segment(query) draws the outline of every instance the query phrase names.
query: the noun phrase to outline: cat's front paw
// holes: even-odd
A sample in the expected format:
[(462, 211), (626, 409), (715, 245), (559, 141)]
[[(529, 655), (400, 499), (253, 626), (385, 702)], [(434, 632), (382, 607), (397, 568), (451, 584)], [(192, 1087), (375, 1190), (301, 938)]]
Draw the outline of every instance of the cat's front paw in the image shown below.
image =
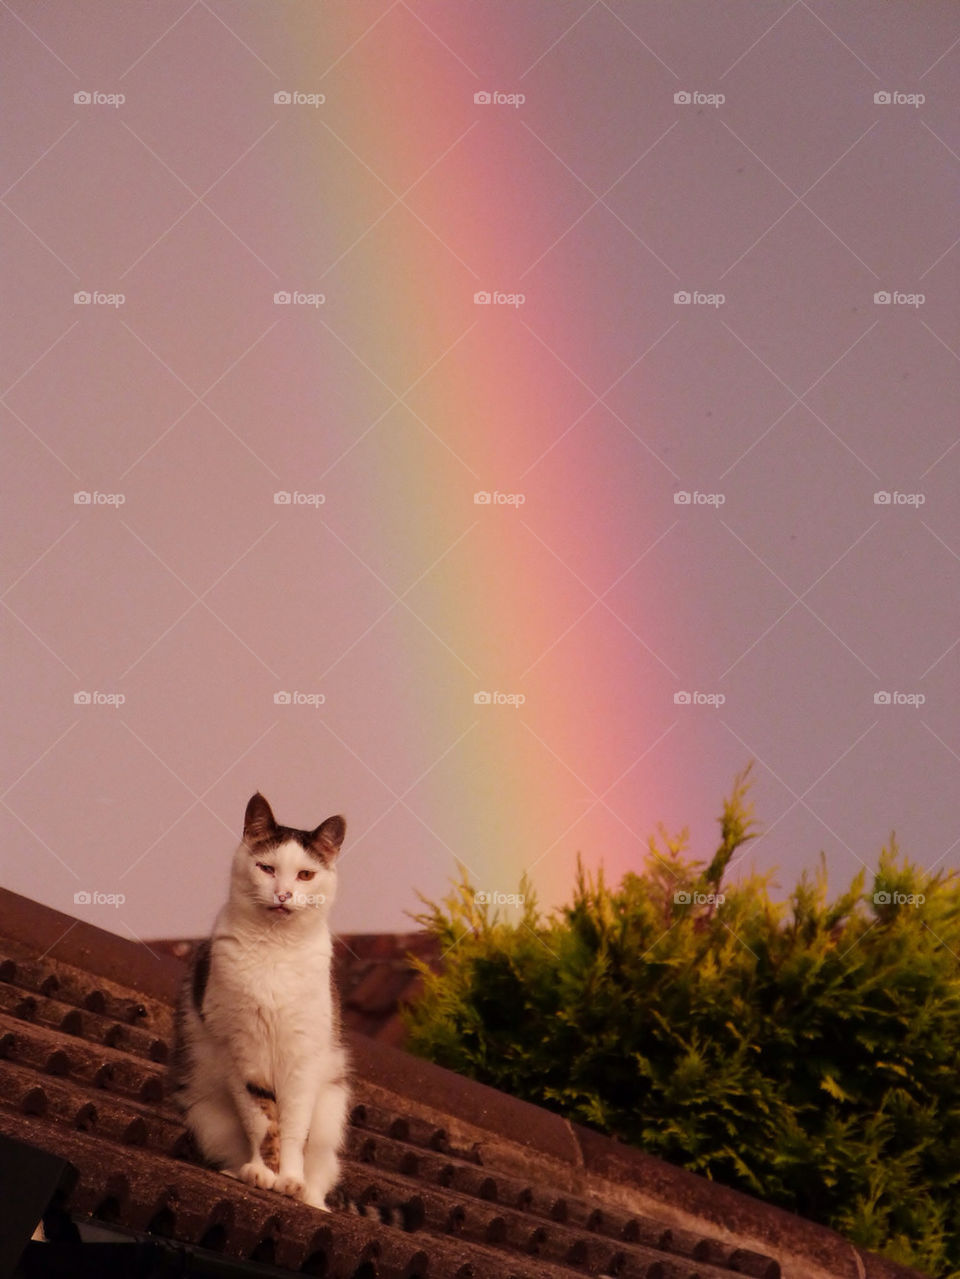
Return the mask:
[(276, 1192), (298, 1199), (302, 1197), (304, 1189), (304, 1183), (302, 1178), (288, 1173), (277, 1177), (273, 1187)]
[(276, 1175), (263, 1161), (251, 1161), (241, 1166), (237, 1174), (240, 1180), (251, 1186), (263, 1189), (275, 1189)]

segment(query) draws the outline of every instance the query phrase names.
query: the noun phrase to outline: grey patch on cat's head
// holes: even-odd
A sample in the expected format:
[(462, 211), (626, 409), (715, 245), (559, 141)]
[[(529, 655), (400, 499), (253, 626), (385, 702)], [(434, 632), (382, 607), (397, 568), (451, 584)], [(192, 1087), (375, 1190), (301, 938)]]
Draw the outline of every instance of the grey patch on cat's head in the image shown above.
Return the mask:
[(328, 818), (311, 832), (276, 824), (269, 802), (258, 792), (252, 796), (247, 805), (244, 820), (243, 841), (251, 851), (258, 852), (291, 841), (298, 843), (304, 850), (325, 863), (333, 861), (337, 855), (344, 839), (346, 827), (345, 819), (339, 815)]

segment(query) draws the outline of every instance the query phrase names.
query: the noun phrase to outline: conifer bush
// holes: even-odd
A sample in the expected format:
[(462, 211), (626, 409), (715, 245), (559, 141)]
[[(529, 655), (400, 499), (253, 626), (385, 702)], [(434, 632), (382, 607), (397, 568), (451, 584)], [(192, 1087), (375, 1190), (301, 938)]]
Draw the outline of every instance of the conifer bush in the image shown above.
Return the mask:
[(830, 901), (824, 857), (814, 875), (805, 872), (785, 903), (769, 896), (769, 876), (749, 875), (727, 885), (723, 878), (737, 850), (755, 835), (747, 772), (738, 777), (721, 815), (721, 842), (709, 866), (685, 857), (686, 837), (653, 836), (645, 870), (626, 874), (617, 889), (579, 868), (570, 904), (544, 917), (526, 880), (523, 908), (507, 922), (462, 878), (446, 898), (415, 918), (437, 938), (444, 956), (438, 973), (418, 961), (425, 989), (406, 1013), (410, 1049), (446, 1067), (538, 1104), (697, 1173), (834, 1228), (853, 1242), (942, 1279), (960, 1279), (960, 880), (951, 872), (925, 873), (900, 854), (892, 838), (869, 882), (862, 870), (843, 894)]

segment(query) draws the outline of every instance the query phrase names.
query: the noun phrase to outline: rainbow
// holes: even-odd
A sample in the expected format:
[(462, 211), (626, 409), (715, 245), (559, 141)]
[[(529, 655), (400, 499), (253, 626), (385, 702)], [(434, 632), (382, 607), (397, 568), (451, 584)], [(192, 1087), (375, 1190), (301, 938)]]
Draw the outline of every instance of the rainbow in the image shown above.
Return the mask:
[[(352, 438), (333, 432), (320, 484), (329, 495), (321, 515), (330, 538), (401, 598), (372, 635), (390, 669), (372, 696), (349, 682), (350, 657), (317, 674), (379, 739), (371, 755), (347, 719), (325, 722), (404, 801), (353, 833), (373, 865), (386, 838), (401, 840), (412, 884), (436, 897), (463, 864), (477, 888), (510, 895), (527, 868), (545, 905), (567, 898), (578, 852), (615, 875), (641, 862), (649, 825), (623, 819), (623, 789), (637, 785), (631, 768), (670, 731), (667, 711), (643, 721), (635, 708), (654, 677), (665, 690), (671, 673), (609, 609), (615, 591), (629, 589), (625, 573), (663, 533), (662, 509), (653, 514), (632, 496), (641, 472), (669, 476), (618, 415), (597, 401), (607, 386), (590, 386), (576, 366), (576, 351), (595, 341), (573, 298), (557, 291), (554, 266), (566, 271), (572, 240), (557, 259), (551, 249), (596, 203), (582, 183), (556, 181), (563, 168), (538, 133), (543, 124), (526, 111), (519, 74), (495, 82), (462, 51), (484, 45), (467, 16), (431, 31), (403, 5), (391, 7), (367, 32), (349, 6), (324, 9), (308, 40), (333, 55), (324, 74), (288, 88), (325, 95), (320, 108), (279, 106), (269, 149), (302, 175), (289, 192), (306, 255), (300, 288), (322, 288), (326, 301), (318, 315), (330, 402), (360, 424)], [(316, 729), (319, 749), (330, 750), (322, 725)]]

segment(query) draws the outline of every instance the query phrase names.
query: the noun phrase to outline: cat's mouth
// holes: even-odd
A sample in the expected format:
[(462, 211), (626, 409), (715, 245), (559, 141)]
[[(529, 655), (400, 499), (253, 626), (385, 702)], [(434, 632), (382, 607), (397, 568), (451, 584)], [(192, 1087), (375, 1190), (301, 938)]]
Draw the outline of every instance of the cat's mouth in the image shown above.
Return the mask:
[(284, 904), (277, 904), (267, 907), (271, 912), (286, 915), (288, 915), (292, 913), (290, 909)]

